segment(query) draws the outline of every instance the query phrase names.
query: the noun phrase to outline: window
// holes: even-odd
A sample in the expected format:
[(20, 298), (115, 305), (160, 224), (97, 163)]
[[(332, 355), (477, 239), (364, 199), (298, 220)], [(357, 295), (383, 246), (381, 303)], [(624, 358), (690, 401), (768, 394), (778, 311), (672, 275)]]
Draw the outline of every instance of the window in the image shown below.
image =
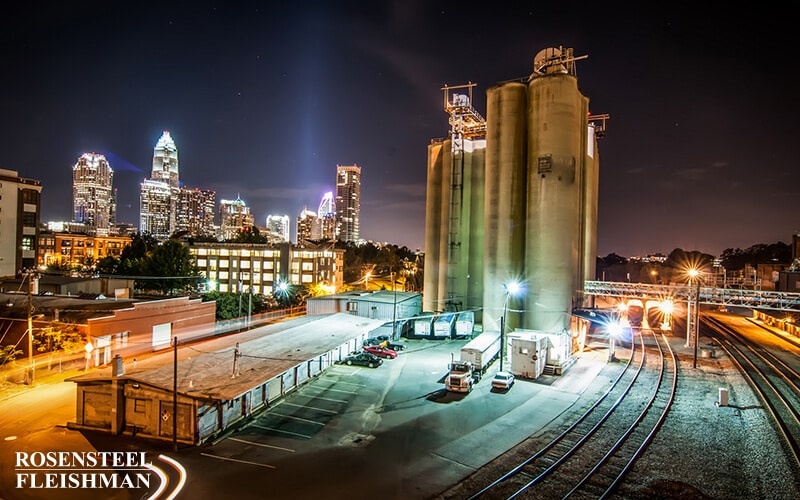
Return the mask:
[(23, 236), (22, 239), (22, 249), (25, 250), (33, 250), (34, 240), (34, 238), (30, 236)]
[(346, 310), (349, 312), (356, 312), (358, 309), (358, 303), (356, 302), (347, 302), (346, 306)]

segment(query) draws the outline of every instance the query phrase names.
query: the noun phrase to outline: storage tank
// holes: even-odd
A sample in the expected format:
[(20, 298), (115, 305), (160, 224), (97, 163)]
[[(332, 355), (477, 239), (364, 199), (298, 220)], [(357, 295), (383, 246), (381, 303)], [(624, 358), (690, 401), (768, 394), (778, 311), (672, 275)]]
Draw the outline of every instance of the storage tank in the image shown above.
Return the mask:
[[(506, 296), (504, 286), (512, 280), (519, 280), (524, 274), (526, 173), (527, 86), (520, 82), (511, 82), (494, 86), (487, 91), (486, 176), (485, 186), (484, 251), (483, 323), (486, 330), (499, 330), (499, 319), (503, 313)], [(518, 315), (511, 314), (506, 317), (508, 327), (515, 328)]]
[(525, 267), (528, 279), (524, 326), (529, 329), (556, 333), (569, 331), (573, 299), (576, 291), (582, 289), (583, 240), (584, 172), (588, 101), (579, 91), (572, 64), (559, 49), (549, 48), (539, 52), (535, 58), (535, 68), (528, 85), (528, 188)]

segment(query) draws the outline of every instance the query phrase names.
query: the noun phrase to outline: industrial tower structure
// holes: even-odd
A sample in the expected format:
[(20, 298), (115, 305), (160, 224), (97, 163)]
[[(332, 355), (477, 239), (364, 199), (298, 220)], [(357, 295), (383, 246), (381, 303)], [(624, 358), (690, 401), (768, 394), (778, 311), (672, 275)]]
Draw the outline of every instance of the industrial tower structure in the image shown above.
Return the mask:
[[(583, 281), (595, 278), (598, 172), (597, 138), (602, 136), (606, 115), (590, 117), (588, 99), (579, 91), (574, 62), (587, 56), (574, 57), (572, 49), (550, 48), (540, 51), (534, 58), (534, 70), (528, 79), (503, 82), (488, 89), (486, 120), (472, 107), (472, 83), (458, 87), (445, 87), (445, 107), (451, 128), (449, 138), (429, 144), (426, 214), (426, 269), (422, 309), (427, 311), (478, 310), (485, 330), (499, 330), (499, 317), (508, 311), (507, 326), (568, 335), (572, 328), (572, 308), (583, 305)], [(519, 297), (509, 297), (504, 286), (513, 281), (522, 282), (527, 291)], [(467, 94), (450, 93), (466, 87)]]

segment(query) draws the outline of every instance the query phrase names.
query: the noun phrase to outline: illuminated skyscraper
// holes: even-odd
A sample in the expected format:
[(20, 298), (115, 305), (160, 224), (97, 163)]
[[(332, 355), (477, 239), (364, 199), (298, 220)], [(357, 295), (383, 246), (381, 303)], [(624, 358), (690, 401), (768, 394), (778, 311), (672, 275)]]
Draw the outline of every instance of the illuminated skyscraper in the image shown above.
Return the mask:
[(336, 210), (336, 238), (341, 241), (356, 243), (359, 239), (360, 195), (360, 187), (361, 167), (356, 165), (348, 166), (337, 165), (336, 198), (335, 202)]
[(321, 227), (320, 220), (316, 213), (305, 208), (301, 213), (297, 220), (296, 233), (297, 236), (296, 241), (297, 245), (304, 245), (310, 241), (315, 241), (321, 239)]
[[(148, 233), (158, 239), (167, 239), (177, 228), (177, 210), (179, 203), (180, 184), (179, 180), (178, 155), (176, 146), (168, 131), (164, 131), (154, 149), (151, 178), (141, 184), (140, 201), (140, 233)], [(151, 195), (154, 199), (147, 199)], [(154, 212), (157, 208), (161, 212)], [(163, 200), (166, 193), (167, 199)]]
[(254, 218), (244, 201), (237, 196), (237, 200), (221, 200), (219, 209), (220, 211), (220, 222), (221, 240), (227, 240), (235, 238), (239, 230), (245, 227), (252, 227), (254, 224)]
[(109, 230), (113, 223), (115, 197), (112, 185), (113, 181), (113, 171), (104, 155), (95, 153), (84, 153), (73, 167), (73, 222), (84, 224), (88, 234), (99, 236), (109, 236)]
[(321, 201), (317, 213), (320, 223), (320, 234), (319, 238), (329, 240), (335, 239), (336, 229), (336, 210), (332, 192), (326, 192)]
[(176, 215), (176, 231), (186, 231), (191, 237), (204, 236), (214, 236), (215, 230), (214, 225), (216, 202), (216, 193), (212, 190), (203, 190), (196, 188), (181, 187), (179, 191), (179, 200)]
[(290, 242), (290, 224), (288, 215), (268, 215), (266, 221), (266, 227), (268, 232), (267, 236), (271, 243), (279, 243)]

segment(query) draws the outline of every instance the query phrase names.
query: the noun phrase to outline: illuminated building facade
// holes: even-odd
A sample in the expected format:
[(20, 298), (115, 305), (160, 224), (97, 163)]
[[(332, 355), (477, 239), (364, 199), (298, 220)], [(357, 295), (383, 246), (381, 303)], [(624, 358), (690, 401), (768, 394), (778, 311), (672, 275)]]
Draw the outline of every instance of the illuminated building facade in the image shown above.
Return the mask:
[(290, 242), (290, 220), (288, 215), (268, 215), (266, 221), (267, 236), (271, 244), (272, 243), (279, 243)]
[(37, 265), (49, 267), (66, 267), (72, 269), (88, 268), (105, 257), (113, 257), (119, 259), (124, 248), (131, 244), (131, 238), (126, 236), (103, 236), (78, 233), (58, 232), (45, 231), (40, 233), (38, 239)]
[(177, 228), (177, 212), (180, 190), (178, 152), (174, 141), (168, 131), (164, 131), (155, 145), (152, 166), (151, 179), (145, 179), (141, 185), (140, 198), (140, 231), (143, 235), (147, 233), (160, 240), (167, 239)]
[(317, 215), (320, 221), (320, 239), (331, 240), (336, 238), (336, 209), (332, 192), (326, 192), (320, 203)]
[(337, 165), (336, 194), (335, 200), (336, 214), (336, 238), (341, 241), (357, 243), (360, 236), (359, 224), (360, 214), (360, 201), (361, 167), (356, 165), (348, 166)]
[(115, 194), (113, 188), (113, 171), (104, 155), (95, 153), (83, 153), (73, 167), (73, 221), (85, 225), (86, 233), (94, 235), (107, 236), (114, 223), (115, 206)]
[(0, 243), (0, 277), (15, 277), (22, 270), (34, 267), (36, 263), (36, 250), (37, 252), (42, 187), (40, 181), (18, 177), (18, 171), (0, 169)]
[(236, 292), (245, 291), (257, 294), (271, 294), (280, 283), (311, 286), (322, 285), (337, 288), (343, 284), (344, 249), (335, 249), (332, 243), (312, 250), (285, 243), (279, 245), (231, 243), (211, 243), (195, 242), (189, 246), (190, 253), (194, 256), (199, 269), (206, 279), (209, 289), (225, 292)]
[(316, 213), (305, 208), (301, 213), (297, 220), (296, 233), (297, 237), (295, 242), (299, 245), (303, 245), (310, 241), (315, 241), (321, 239), (321, 222)]
[(179, 191), (178, 205), (176, 213), (176, 231), (185, 232), (190, 236), (194, 237), (203, 236), (215, 236), (215, 224), (216, 192), (212, 190), (204, 190), (193, 188), (181, 187)]
[(254, 218), (244, 201), (238, 196), (236, 200), (221, 200), (219, 209), (220, 217), (220, 239), (227, 240), (235, 238), (239, 230), (245, 227), (252, 227), (254, 224)]

